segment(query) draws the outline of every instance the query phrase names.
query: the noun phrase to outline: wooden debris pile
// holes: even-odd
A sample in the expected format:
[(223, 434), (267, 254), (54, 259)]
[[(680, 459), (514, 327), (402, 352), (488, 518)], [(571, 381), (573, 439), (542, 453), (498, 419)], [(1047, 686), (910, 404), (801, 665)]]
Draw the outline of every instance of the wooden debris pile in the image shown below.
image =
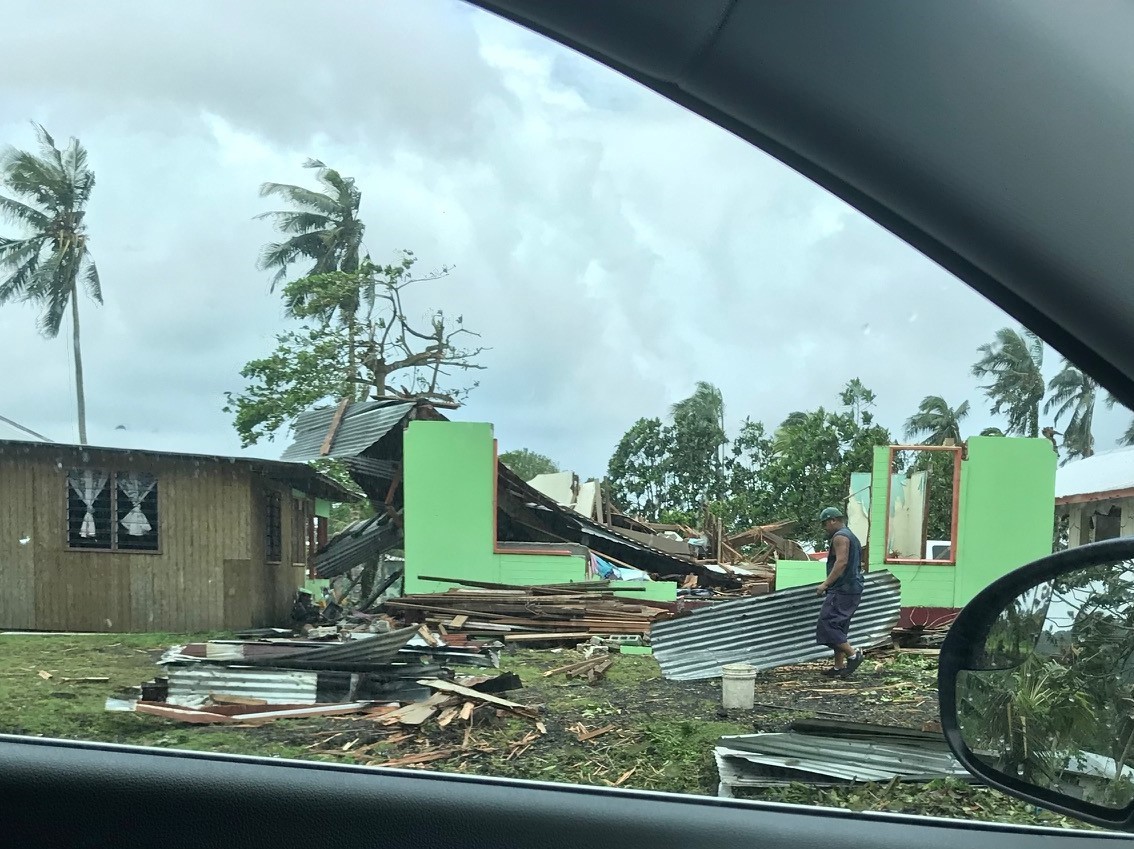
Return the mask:
[(403, 617), (407, 623), (423, 623), (434, 628), (447, 639), (460, 634), (469, 637), (495, 637), (509, 643), (579, 643), (596, 636), (623, 635), (647, 636), (652, 621), (667, 612), (664, 607), (615, 595), (608, 581), (597, 581), (529, 586), (484, 583), (446, 578), (423, 578), (427, 580), (460, 585), (465, 588), (430, 594), (409, 595), (385, 601), (385, 607)]
[(564, 674), (569, 678), (578, 678), (583, 679), (592, 684), (604, 678), (609, 669), (613, 667), (615, 661), (613, 656), (606, 654), (598, 654), (591, 658), (562, 666), (544, 672), (542, 676), (547, 677), (559, 674)]

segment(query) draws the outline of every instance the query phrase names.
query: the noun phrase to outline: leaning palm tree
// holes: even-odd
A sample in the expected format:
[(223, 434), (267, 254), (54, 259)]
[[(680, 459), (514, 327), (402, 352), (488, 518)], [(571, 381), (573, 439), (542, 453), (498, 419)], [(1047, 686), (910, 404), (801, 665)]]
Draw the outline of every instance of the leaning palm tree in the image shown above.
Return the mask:
[(0, 216), (8, 219), (24, 230), (23, 235), (14, 238), (0, 237), (0, 305), (14, 300), (30, 302), (42, 308), (38, 327), (47, 338), (56, 338), (69, 308), (71, 314), (79, 438), (81, 444), (87, 444), (86, 412), (80, 339), (79, 300), (80, 282), (90, 298), (101, 305), (102, 295), (98, 272), (88, 247), (89, 238), (85, 222), (85, 208), (95, 184), (95, 175), (88, 165), (87, 152), (74, 137), (62, 152), (48, 132), (37, 123), (36, 131), (40, 147), (39, 155), (11, 148), (0, 156), (0, 189), (7, 190), (8, 196), (0, 194)]
[(1054, 412), (1055, 423), (1059, 424), (1065, 416), (1070, 416), (1063, 432), (1063, 444), (1067, 451), (1066, 460), (1094, 455), (1093, 418), (1099, 384), (1064, 358), (1062, 370), (1052, 378), (1047, 387), (1051, 394), (1044, 406), (1044, 413)]
[(1035, 438), (1039, 436), (1039, 415), (1046, 389), (1045, 381), (1042, 372), (1044, 347), (1041, 339), (1029, 330), (1018, 331), (1011, 328), (1002, 328), (996, 332), (995, 341), (979, 346), (978, 353), (982, 356), (972, 367), (972, 374), (977, 378), (991, 377), (991, 383), (981, 386), (992, 403), (991, 411), (994, 415), (1005, 414), (1007, 418), (1006, 432)]
[(353, 272), (359, 268), (361, 248), (365, 227), (358, 215), (362, 196), (353, 179), (344, 177), (318, 160), (309, 159), (303, 166), (315, 170), (317, 179), (325, 190), (321, 192), (300, 186), (267, 182), (261, 185), (261, 197), (280, 197), (289, 203), (294, 209), (265, 212), (256, 218), (272, 220), (280, 233), (287, 237), (284, 242), (267, 244), (263, 249), (258, 263), (261, 270), (275, 270), (271, 291), (286, 277), (291, 266), (297, 263), (310, 263), (304, 274), (322, 274), (336, 271)]
[(921, 442), (926, 445), (943, 445), (948, 440), (953, 440), (956, 444), (962, 442), (960, 431), (960, 422), (969, 415), (970, 407), (969, 401), (965, 401), (956, 408), (951, 408), (941, 396), (926, 396), (919, 406), (918, 411), (905, 422), (905, 438), (924, 437)]

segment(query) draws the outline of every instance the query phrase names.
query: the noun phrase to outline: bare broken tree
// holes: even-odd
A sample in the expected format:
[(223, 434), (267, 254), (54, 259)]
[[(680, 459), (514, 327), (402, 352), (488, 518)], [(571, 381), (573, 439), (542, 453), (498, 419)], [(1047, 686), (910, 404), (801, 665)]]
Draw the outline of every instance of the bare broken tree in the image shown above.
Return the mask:
[[(390, 397), (403, 398), (423, 397), (447, 405), (457, 406), (477, 384), (467, 387), (442, 391), (442, 380), (451, 376), (454, 370), (470, 371), (484, 369), (473, 360), (487, 349), (483, 347), (461, 348), (462, 337), (480, 338), (478, 334), (463, 327), (463, 316), (457, 316), (454, 328), (449, 327), (443, 310), (437, 310), (424, 319), (430, 326), (430, 333), (415, 329), (407, 318), (402, 292), (411, 285), (443, 279), (451, 270), (447, 267), (419, 277), (412, 276), (411, 270), (415, 261), (413, 254), (407, 252), (399, 264), (373, 269), (378, 274), (369, 274), (363, 299), (368, 307), (364, 324), (368, 337), (360, 346), (360, 363), (366, 374), (357, 378), (375, 392), (374, 398)], [(410, 371), (409, 384), (401, 380), (396, 388), (391, 384), (391, 376)], [(427, 344), (416, 351), (414, 342)]]
[(240, 373), (247, 383), (242, 393), (226, 393), (226, 412), (234, 413), (234, 425), (246, 447), (290, 425), (302, 411), (331, 401), (387, 398), (404, 399), (425, 398), (440, 406), (456, 407), (477, 384), (460, 380), (460, 375), (485, 368), (474, 360), (487, 349), (469, 341), (480, 337), (465, 327), (461, 315), (452, 320), (441, 310), (427, 311), (420, 320), (413, 318), (405, 302), (408, 287), (442, 279), (451, 272), (447, 267), (418, 277), (411, 274), (416, 258), (408, 252), (390, 266), (377, 266), (367, 258), (356, 270), (312, 274), (287, 284), (283, 295), (288, 314), (305, 325), (276, 336), (276, 349), (267, 356), (247, 363)]

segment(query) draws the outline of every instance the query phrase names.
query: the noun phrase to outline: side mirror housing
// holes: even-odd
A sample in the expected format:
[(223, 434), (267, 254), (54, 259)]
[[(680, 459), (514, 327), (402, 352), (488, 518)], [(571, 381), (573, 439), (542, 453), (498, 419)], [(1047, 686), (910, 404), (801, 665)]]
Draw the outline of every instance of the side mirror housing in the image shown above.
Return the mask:
[(1111, 828), (1134, 832), (1134, 537), (1078, 547), (1038, 560), (996, 581), (974, 598), (957, 617), (942, 646), (939, 665), (939, 692), (942, 727), (950, 748), (965, 768), (997, 789), (1060, 813)]

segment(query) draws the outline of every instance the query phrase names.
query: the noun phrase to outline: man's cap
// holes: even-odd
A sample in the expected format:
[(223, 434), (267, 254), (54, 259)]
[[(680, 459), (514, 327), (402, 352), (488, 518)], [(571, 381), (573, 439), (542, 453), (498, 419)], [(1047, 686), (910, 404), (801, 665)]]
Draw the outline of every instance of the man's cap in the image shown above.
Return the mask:
[(834, 519), (843, 519), (844, 517), (842, 511), (834, 507), (827, 507), (822, 510), (818, 517), (819, 522), (825, 522)]

